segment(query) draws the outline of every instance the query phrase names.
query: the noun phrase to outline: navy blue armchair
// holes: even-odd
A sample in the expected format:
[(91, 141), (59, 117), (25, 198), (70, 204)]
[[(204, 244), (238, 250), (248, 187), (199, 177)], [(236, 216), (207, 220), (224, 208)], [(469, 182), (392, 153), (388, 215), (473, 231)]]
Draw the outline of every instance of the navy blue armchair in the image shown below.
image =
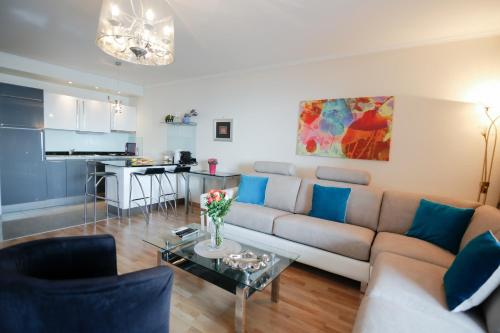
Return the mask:
[(62, 332), (97, 332), (164, 333), (169, 331), (170, 302), (173, 279), (173, 271), (163, 266), (121, 275), (117, 275), (115, 239), (109, 235), (88, 236), (56, 238), (32, 241), (13, 246), (0, 250), (0, 333), (21, 332), (53, 333)]

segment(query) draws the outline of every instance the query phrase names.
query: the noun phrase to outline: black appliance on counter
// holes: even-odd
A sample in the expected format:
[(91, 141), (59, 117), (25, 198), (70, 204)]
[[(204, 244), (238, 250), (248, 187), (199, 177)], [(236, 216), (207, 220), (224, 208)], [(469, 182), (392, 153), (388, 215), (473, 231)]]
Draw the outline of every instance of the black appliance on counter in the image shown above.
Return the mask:
[(4, 83), (0, 83), (0, 177), (2, 205), (9, 205), (38, 201), (47, 199), (46, 182), (44, 138), (44, 117), (43, 90)]
[(179, 159), (178, 164), (185, 165), (193, 165), (197, 164), (196, 159), (192, 157), (192, 155), (190, 151), (180, 151), (180, 155)]

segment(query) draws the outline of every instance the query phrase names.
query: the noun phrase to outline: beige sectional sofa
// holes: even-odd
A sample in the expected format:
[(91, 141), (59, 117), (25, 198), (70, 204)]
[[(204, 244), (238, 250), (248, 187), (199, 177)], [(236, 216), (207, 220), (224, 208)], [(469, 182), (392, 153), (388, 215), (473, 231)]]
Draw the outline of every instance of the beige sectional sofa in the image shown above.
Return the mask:
[[(287, 164), (278, 164), (270, 162), (255, 162), (255, 175), (269, 177), (264, 206), (260, 206), (237, 202), (233, 203), (229, 213), (225, 218), (225, 233), (234, 238), (250, 242), (255, 241), (272, 245), (277, 248), (300, 254), (298, 261), (316, 267), (366, 283), (369, 278), (369, 263), (370, 249), (376, 234), (377, 224), (383, 193), (381, 189), (365, 185), (370, 181), (369, 173), (361, 171), (319, 167), (316, 174), (323, 179), (303, 179), (296, 177), (294, 168)], [(337, 223), (308, 216), (312, 200), (312, 190), (314, 183), (326, 186), (348, 187), (352, 189), (347, 208), (346, 223)], [(354, 183), (342, 182), (348, 180)]]
[[(411, 193), (383, 190), (369, 185), (370, 177), (366, 172), (324, 167), (318, 167), (315, 179), (301, 179), (296, 177), (294, 167), (285, 163), (255, 162), (255, 175), (269, 177), (264, 206), (259, 206), (235, 202), (226, 218), (225, 233), (229, 236), (247, 242), (263, 242), (300, 255), (300, 262), (359, 281), (363, 286), (370, 281), (356, 320), (354, 331), (366, 333), (371, 332), (487, 332), (487, 323), (484, 317), (500, 317), (500, 294), (498, 290), (480, 307), (464, 313), (452, 313), (447, 309), (442, 282), (444, 274), (455, 258), (454, 254), (425, 241), (405, 236), (411, 225), (421, 198), (459, 207), (477, 209), (463, 238), (460, 249), (476, 236), (490, 229), (500, 239), (500, 211), (493, 207), (480, 205), (475, 202)], [(345, 223), (337, 223), (308, 216), (312, 201), (312, 188), (314, 184), (351, 188)], [(231, 189), (229, 194), (237, 196), (237, 189)], [(500, 333), (499, 326), (495, 332)]]

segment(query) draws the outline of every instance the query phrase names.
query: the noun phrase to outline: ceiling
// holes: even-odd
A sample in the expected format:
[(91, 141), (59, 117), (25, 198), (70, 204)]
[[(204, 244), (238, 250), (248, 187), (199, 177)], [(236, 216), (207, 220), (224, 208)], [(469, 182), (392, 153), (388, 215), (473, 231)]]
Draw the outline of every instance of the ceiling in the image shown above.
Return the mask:
[(118, 72), (111, 57), (104, 53), (94, 45), (101, 0), (0, 0), (0, 51), (38, 60), (53, 64), (146, 86), (165, 82), (284, 64), (367, 53), (375, 51), (478, 36), (500, 34), (500, 0), (269, 0), (167, 0), (175, 14), (175, 28), (176, 58), (172, 66), (150, 67), (125, 63)]

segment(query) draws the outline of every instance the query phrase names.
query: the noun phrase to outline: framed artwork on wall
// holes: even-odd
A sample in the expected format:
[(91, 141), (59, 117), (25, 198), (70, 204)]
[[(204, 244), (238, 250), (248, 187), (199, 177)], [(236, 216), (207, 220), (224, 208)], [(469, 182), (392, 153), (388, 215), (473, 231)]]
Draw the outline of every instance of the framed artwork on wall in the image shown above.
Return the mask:
[(231, 119), (218, 119), (214, 120), (214, 141), (222, 141), (231, 142), (233, 138), (233, 120)]
[(297, 137), (296, 153), (300, 155), (321, 156), (384, 161), (388, 161), (392, 134), (392, 125), (394, 102), (394, 96), (378, 96), (376, 97), (367, 97), (328, 99), (304, 101), (300, 103)]

